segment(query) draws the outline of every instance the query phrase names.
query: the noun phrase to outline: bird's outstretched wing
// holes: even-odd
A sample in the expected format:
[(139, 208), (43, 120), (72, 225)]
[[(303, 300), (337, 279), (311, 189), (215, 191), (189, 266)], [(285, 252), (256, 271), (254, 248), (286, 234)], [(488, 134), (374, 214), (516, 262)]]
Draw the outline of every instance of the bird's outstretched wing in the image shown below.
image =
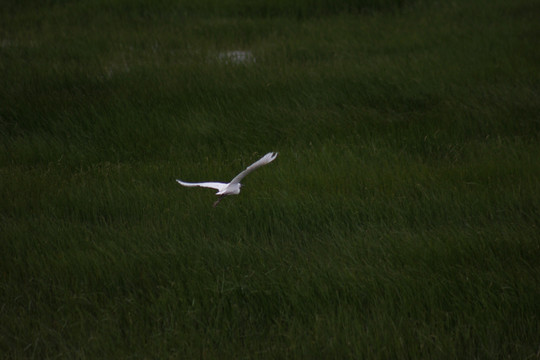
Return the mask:
[(192, 183), (184, 182), (180, 180), (175, 180), (180, 184), (184, 186), (191, 187), (199, 187), (212, 188), (220, 191), (228, 184), (217, 182), (212, 182)]
[(234, 178), (233, 178), (229, 184), (230, 185), (238, 183), (247, 175), (259, 167), (267, 164), (271, 162), (277, 157), (278, 153), (270, 152), (265, 155), (257, 161), (252, 164), (245, 169), (245, 170), (240, 173)]

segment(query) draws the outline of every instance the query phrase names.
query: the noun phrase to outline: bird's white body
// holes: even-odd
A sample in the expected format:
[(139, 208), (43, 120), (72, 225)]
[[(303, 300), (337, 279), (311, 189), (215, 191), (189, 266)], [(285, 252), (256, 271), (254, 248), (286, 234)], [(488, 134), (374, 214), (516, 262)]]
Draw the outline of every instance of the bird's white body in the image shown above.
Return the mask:
[(234, 178), (229, 183), (215, 182), (187, 183), (177, 179), (176, 181), (180, 184), (184, 186), (191, 187), (201, 187), (212, 188), (218, 190), (216, 194), (221, 197), (214, 203), (214, 207), (219, 203), (224, 196), (229, 195), (238, 195), (240, 192), (242, 184), (240, 182), (243, 178), (251, 172), (259, 167), (267, 164), (273, 161), (277, 157), (278, 153), (271, 152), (266, 154), (260, 159), (248, 167)]

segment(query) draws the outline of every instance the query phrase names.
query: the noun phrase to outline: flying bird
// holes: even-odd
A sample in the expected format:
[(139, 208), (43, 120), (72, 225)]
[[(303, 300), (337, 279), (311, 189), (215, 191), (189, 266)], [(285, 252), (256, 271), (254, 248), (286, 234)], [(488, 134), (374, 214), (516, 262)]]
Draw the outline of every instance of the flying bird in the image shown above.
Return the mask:
[(199, 187), (212, 188), (218, 190), (216, 195), (220, 195), (219, 196), (218, 200), (213, 203), (213, 207), (216, 207), (223, 198), (228, 195), (235, 195), (239, 194), (242, 185), (240, 182), (243, 178), (256, 169), (273, 161), (279, 153), (275, 152), (268, 153), (241, 172), (228, 183), (214, 182), (208, 182), (194, 183), (184, 182), (178, 179), (176, 181), (180, 184), (184, 186), (191, 187)]

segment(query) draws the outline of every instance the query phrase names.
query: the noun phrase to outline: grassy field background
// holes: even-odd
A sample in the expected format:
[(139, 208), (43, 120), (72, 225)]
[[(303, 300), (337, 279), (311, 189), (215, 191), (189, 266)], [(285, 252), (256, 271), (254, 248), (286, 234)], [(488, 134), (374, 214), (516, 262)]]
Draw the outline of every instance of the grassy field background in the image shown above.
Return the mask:
[[(540, 6), (534, 0), (412, 1), (401, 0), (159, 1), (26, 1), (7, 1), (0, 14), (0, 354), (2, 358), (147, 358), (466, 359), (539, 359), (540, 353)], [(279, 151), (277, 160), (247, 177), (241, 196), (226, 198), (213, 210), (214, 191), (179, 187), (174, 181), (227, 180), (268, 151)], [(237, 65), (220, 60), (220, 54), (233, 50), (250, 51), (256, 61)]]

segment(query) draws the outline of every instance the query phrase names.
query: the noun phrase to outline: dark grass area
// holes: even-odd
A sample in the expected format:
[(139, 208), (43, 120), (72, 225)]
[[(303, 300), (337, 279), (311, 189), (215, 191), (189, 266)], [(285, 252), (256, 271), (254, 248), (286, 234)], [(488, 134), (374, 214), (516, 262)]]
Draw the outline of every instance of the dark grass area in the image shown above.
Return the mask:
[[(0, 83), (0, 193), (0, 352), (3, 358), (337, 358), (535, 359), (539, 352), (540, 162), (538, 7), (530, 1), (459, 1), (448, 3), (425, 1), (243, 1), (159, 2), (99, 1), (8, 2), (0, 16)], [(280, 151), (277, 160), (247, 177), (241, 195), (224, 199), (216, 209), (210, 207), (215, 198), (211, 190), (180, 188), (174, 179), (226, 181), (268, 151)], [(249, 51), (254, 60), (241, 65), (223, 61), (223, 54), (235, 50)]]

